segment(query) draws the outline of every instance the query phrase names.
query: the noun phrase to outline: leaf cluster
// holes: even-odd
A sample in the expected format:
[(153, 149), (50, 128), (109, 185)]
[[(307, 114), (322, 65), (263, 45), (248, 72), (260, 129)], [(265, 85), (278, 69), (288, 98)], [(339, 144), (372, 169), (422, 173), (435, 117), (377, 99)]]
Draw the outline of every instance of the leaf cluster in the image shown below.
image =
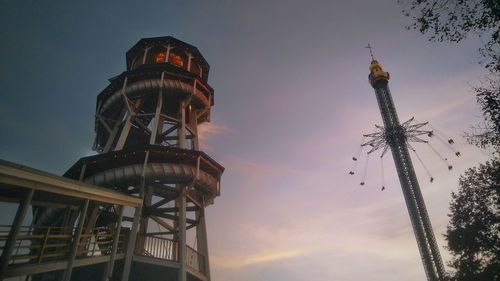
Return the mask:
[(495, 159), (479, 166), (469, 169), (460, 177), (458, 193), (452, 193), (452, 201), (450, 207), (450, 222), (447, 228), (446, 238), (448, 242), (448, 247), (454, 257), (450, 264), (456, 271), (452, 279), (458, 281), (489, 281), (500, 280), (500, 159)]
[(472, 33), (479, 35), (483, 39), (487, 38), (479, 52), (483, 58), (483, 62), (486, 68), (493, 72), (500, 73), (500, 0), (398, 0), (405, 8), (402, 10), (403, 14), (412, 19), (412, 23), (406, 28), (417, 30), (423, 34), (429, 35), (429, 40), (434, 41), (438, 41), (459, 42)]
[(466, 133), (466, 137), (469, 142), (481, 148), (493, 147), (496, 153), (500, 155), (500, 77), (495, 79), (488, 79), (482, 86), (473, 88), (476, 93), (477, 104), (479, 105), (483, 115), (483, 123), (474, 127), (473, 128), (473, 132)]

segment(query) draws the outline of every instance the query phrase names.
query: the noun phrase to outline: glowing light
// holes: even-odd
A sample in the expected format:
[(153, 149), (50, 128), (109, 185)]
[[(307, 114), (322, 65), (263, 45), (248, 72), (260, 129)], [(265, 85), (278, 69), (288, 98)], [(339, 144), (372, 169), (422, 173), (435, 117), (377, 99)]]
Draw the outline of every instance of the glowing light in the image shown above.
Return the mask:
[(165, 52), (161, 52), (157, 54), (156, 59), (155, 58), (156, 63), (161, 63), (165, 62), (166, 57), (166, 53)]
[(171, 53), (170, 52), (168, 61), (173, 64), (177, 66), (182, 67), (184, 65), (184, 61), (181, 56), (178, 55), (174, 53)]

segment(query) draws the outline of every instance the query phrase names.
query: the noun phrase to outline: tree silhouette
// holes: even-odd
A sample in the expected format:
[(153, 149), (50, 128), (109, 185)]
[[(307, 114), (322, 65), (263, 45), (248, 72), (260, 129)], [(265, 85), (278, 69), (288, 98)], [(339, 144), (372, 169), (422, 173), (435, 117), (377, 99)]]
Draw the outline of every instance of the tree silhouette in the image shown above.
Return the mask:
[(448, 242), (448, 248), (454, 257), (450, 264), (457, 271), (451, 279), (458, 281), (491, 281), (500, 280), (500, 163), (497, 159), (469, 169), (460, 177), (458, 193), (452, 193), (450, 221), (447, 229), (446, 238)]
[(483, 42), (483, 46), (478, 50), (485, 60), (482, 60), (486, 68), (493, 72), (500, 73), (500, 0), (495, 0), (398, 0), (398, 2), (404, 6), (403, 14), (411, 18), (413, 22), (406, 28), (417, 30), (423, 34), (429, 35), (429, 41), (440, 41), (459, 42), (466, 38), (471, 34), (475, 34), (479, 36)]
[[(397, 0), (404, 7), (402, 12), (413, 20), (406, 28), (417, 30), (423, 34), (429, 35), (429, 41), (445, 41), (458, 43), (472, 34), (480, 37), (483, 42), (483, 46), (478, 50), (483, 57), (480, 61), (490, 73), (492, 77), (488, 79), (483, 85), (474, 88), (478, 103), (481, 107), (484, 118), (484, 122), (473, 127), (472, 132), (466, 133), (468, 141), (482, 148), (493, 147), (498, 156), (500, 152), (500, 60), (500, 0)], [(486, 37), (486, 42), (483, 41)]]
[(483, 121), (481, 124), (474, 126), (472, 132), (467, 132), (465, 136), (470, 143), (482, 148), (492, 147), (497, 158), (500, 156), (500, 85), (499, 80), (489, 79), (480, 87), (475, 87), (474, 90), (476, 93), (477, 102), (481, 109), (483, 116)]

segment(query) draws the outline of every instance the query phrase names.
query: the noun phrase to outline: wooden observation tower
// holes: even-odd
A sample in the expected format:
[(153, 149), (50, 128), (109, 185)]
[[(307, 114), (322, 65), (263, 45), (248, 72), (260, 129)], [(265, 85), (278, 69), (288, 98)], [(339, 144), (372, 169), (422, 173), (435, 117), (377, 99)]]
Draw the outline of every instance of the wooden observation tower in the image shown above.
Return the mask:
[[(210, 272), (205, 215), (205, 210), (220, 193), (220, 179), (224, 168), (199, 149), (198, 125), (210, 121), (211, 109), (214, 104), (214, 91), (208, 84), (209, 65), (196, 47), (172, 37), (142, 38), (126, 54), (127, 70), (109, 80), (110, 84), (97, 96), (94, 149), (99, 154), (79, 159), (63, 176), (81, 191), (91, 187), (96, 189), (93, 196), (80, 194), (75, 199), (70, 192), (52, 197), (59, 204), (34, 204), (35, 200), (52, 201), (45, 193), (50, 192), (21, 182), (14, 186), (20, 190), (18, 215), (25, 218), (27, 206), (33, 206), (33, 223), (25, 231), (17, 220), (8, 231), (12, 241), (7, 241), (2, 254), (3, 270), (1, 277), (27, 276), (33, 280), (177, 280), (210, 281)], [(24, 260), (15, 247), (24, 243)], [(11, 163), (1, 163), (10, 168)], [(117, 201), (122, 196), (128, 200)]]

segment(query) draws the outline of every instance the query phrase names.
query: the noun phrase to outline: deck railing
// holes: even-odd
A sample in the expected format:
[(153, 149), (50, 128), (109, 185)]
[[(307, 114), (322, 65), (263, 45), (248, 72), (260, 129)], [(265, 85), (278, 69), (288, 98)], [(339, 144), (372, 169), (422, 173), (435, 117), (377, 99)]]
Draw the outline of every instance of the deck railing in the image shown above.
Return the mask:
[[(134, 254), (158, 259), (174, 261), (178, 261), (178, 242), (174, 240), (166, 238), (149, 235), (142, 235), (138, 234)], [(201, 273), (206, 274), (205, 259), (203, 255), (199, 253), (194, 249), (186, 245), (187, 266)]]
[(159, 237), (147, 235), (137, 235), (136, 245), (135, 250), (135, 254), (159, 259), (177, 261), (178, 259), (177, 251), (177, 247), (178, 243), (175, 241), (170, 239)]
[[(9, 262), (11, 264), (22, 264), (35, 263), (39, 264), (48, 261), (59, 260), (63, 260), (67, 258), (69, 254), (74, 233), (76, 229), (69, 227), (33, 226), (23, 226), (16, 241), (13, 253)], [(108, 228), (95, 228), (81, 234), (77, 254), (77, 258), (84, 258), (97, 256), (110, 255), (113, 241), (113, 232)], [(0, 253), (2, 253), (9, 234), (10, 226), (4, 225), (0, 225)], [(117, 253), (123, 252), (125, 248), (125, 234), (121, 233), (119, 239)]]
[(204, 256), (192, 248), (186, 245), (187, 249), (187, 265), (197, 271), (206, 275), (205, 260)]

